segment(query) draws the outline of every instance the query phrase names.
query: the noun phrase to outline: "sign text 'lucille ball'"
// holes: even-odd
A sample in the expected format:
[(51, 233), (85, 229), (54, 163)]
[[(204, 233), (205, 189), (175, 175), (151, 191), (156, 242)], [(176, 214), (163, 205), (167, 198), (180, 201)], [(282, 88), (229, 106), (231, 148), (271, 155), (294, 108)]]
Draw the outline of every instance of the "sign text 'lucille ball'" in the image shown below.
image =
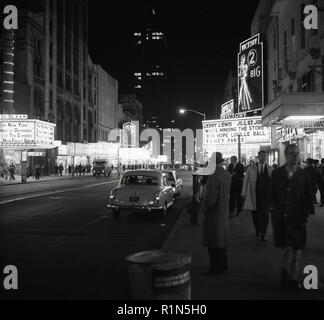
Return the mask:
[(246, 144), (270, 144), (271, 134), (271, 129), (266, 127), (262, 126), (262, 117), (251, 117), (249, 118), (245, 118), (229, 120), (216, 120), (208, 121), (204, 122), (203, 126), (204, 136), (204, 145), (233, 145), (238, 143), (238, 136), (241, 139), (241, 143)]

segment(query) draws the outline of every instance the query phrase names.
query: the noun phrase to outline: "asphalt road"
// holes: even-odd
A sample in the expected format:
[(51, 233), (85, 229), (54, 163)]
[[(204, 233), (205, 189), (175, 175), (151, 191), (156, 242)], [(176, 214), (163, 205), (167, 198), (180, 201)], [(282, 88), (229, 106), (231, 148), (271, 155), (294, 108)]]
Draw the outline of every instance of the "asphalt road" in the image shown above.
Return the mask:
[(103, 299), (114, 300), (131, 298), (127, 266), (125, 256), (147, 250), (160, 249), (189, 198), (191, 193), (191, 175), (183, 172), (184, 188), (182, 196), (164, 219), (160, 214), (131, 213), (125, 212), (116, 221), (106, 206), (110, 189), (116, 185), (116, 177), (106, 178), (89, 177), (36, 183), (24, 185), (1, 186), (0, 191), (0, 244), (1, 270), (6, 265), (15, 265), (18, 269), (18, 291), (5, 291), (0, 287), (0, 293), (4, 299)]

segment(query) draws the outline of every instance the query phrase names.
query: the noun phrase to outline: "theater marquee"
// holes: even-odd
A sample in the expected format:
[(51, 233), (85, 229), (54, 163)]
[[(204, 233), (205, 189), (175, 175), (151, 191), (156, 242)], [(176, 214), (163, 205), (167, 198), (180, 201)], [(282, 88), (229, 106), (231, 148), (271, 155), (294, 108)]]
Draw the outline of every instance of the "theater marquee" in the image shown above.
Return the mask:
[(17, 150), (36, 149), (48, 149), (55, 148), (54, 143), (54, 136), (55, 124), (50, 123), (38, 120), (22, 118), (0, 117), (0, 148), (9, 148)]
[(240, 138), (243, 153), (256, 155), (260, 148), (260, 146), (266, 146), (271, 145), (271, 128), (265, 127), (262, 126), (262, 117), (250, 117), (248, 118), (229, 119), (204, 121), (203, 124), (203, 146), (205, 153), (210, 156), (213, 152), (220, 151), (226, 156), (236, 154)]
[(271, 129), (262, 126), (262, 117), (251, 117), (249, 118), (245, 118), (229, 120), (218, 120), (204, 121), (203, 123), (204, 145), (220, 145), (237, 144), (239, 135), (241, 139), (241, 143), (246, 144), (270, 144)]

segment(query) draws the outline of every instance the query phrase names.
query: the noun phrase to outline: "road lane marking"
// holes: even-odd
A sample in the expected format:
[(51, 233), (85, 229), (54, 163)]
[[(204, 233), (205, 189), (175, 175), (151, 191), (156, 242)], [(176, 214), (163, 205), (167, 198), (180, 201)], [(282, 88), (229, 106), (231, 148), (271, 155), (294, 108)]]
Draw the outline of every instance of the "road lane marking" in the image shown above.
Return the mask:
[(87, 224), (87, 225), (91, 225), (97, 222), (99, 222), (99, 221), (104, 219), (108, 217), (107, 216), (103, 216), (98, 218), (97, 218), (93, 220), (88, 223)]
[(65, 239), (67, 237), (60, 237), (55, 240), (49, 243), (52, 245), (57, 243)]
[(51, 197), (48, 199), (56, 199), (54, 200), (59, 199), (68, 199), (68, 197)]
[[(67, 238), (66, 236), (61, 236), (63, 237), (60, 237), (56, 239), (55, 240), (50, 242), (50, 245), (54, 245), (58, 243)], [(89, 225), (93, 224), (99, 221), (107, 218), (107, 217), (105, 214), (104, 216), (97, 218), (94, 220), (86, 224)], [(80, 231), (81, 231), (83, 227), (80, 228), (75, 232)]]
[(73, 191), (75, 191), (87, 189), (103, 185), (107, 185), (119, 182), (119, 180), (115, 180), (113, 181), (101, 183), (96, 184), (82, 187), (66, 189), (57, 191), (53, 191), (39, 194), (31, 195), (26, 196), (12, 199), (3, 201), (0, 202), (0, 205), (6, 204), (23, 200), (40, 197), (56, 194)]

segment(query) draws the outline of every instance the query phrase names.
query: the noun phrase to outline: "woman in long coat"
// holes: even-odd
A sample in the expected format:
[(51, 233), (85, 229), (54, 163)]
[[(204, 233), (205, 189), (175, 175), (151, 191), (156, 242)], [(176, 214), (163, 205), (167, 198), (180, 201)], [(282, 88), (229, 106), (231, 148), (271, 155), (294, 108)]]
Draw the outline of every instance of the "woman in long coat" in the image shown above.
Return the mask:
[(231, 182), (231, 175), (221, 165), (224, 161), (221, 153), (216, 153), (216, 168), (215, 173), (209, 176), (203, 202), (203, 211), (204, 215), (203, 228), (202, 245), (208, 248), (210, 259), (210, 270), (207, 274), (217, 274), (222, 273), (228, 268), (226, 247), (228, 246), (228, 231), (229, 209), (230, 188)]
[(247, 168), (242, 190), (242, 195), (245, 199), (244, 206), (244, 210), (247, 210), (256, 211), (257, 208), (256, 203), (256, 191), (257, 173), (257, 169), (256, 165), (251, 165)]

